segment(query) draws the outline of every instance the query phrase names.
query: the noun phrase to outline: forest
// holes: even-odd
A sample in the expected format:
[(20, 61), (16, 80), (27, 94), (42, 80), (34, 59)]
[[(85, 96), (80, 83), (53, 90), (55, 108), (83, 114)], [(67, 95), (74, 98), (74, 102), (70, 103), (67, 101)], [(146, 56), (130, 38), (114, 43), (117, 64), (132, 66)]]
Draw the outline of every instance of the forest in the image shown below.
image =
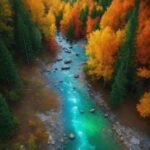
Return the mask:
[[(111, 109), (115, 110), (124, 104), (127, 99), (133, 100), (136, 104), (135, 108), (140, 118), (149, 120), (150, 114), (150, 0), (0, 0), (0, 149), (4, 150), (8, 148), (9, 142), (16, 137), (20, 125), (20, 121), (15, 115), (13, 108), (18, 106), (24, 96), (25, 86), (25, 81), (22, 79), (19, 71), (21, 66), (25, 66), (29, 68), (41, 53), (45, 53), (45, 46), (53, 57), (53, 53), (57, 53), (57, 42), (55, 37), (58, 32), (68, 41), (72, 43), (83, 39), (87, 41), (84, 49), (87, 59), (83, 68), (83, 71), (91, 82), (96, 81), (102, 87), (108, 91), (107, 102)], [(27, 149), (28, 150), (38, 150), (31, 138), (31, 141)], [(18, 146), (15, 146), (14, 150), (26, 150)]]

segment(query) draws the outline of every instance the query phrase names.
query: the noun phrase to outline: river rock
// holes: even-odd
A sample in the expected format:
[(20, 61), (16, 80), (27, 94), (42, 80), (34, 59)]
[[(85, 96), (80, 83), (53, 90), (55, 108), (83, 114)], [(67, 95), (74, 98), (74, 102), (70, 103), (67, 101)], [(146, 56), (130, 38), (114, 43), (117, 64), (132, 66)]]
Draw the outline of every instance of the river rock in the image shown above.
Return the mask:
[(76, 52), (76, 56), (79, 56), (81, 54), (77, 53)]
[(67, 59), (63, 61), (65, 62), (63, 63), (67, 64), (72, 63), (72, 60), (71, 59)]
[(64, 138), (62, 138), (61, 137), (60, 142), (64, 143)]
[(97, 110), (94, 108), (93, 108), (89, 110), (92, 114), (93, 113)]
[(71, 53), (72, 52), (68, 49), (65, 49), (66, 54), (67, 53)]
[(52, 145), (55, 145), (56, 143), (53, 139), (51, 142)]
[(67, 136), (64, 132), (63, 136), (66, 137)]
[(79, 78), (79, 77), (78, 73), (77, 75), (74, 75), (74, 78)]
[(75, 137), (75, 136), (72, 132), (69, 136), (69, 137), (72, 141)]
[(107, 118), (108, 116), (107, 112), (104, 116)]
[(48, 140), (48, 146), (50, 144), (53, 139), (51, 135), (49, 135)]
[(64, 60), (60, 57), (61, 58), (57, 58), (57, 61), (61, 61)]
[(134, 145), (139, 145), (140, 144), (140, 140), (135, 137), (132, 137), (131, 140), (131, 144)]
[(64, 66), (60, 69), (63, 70), (69, 70), (71, 68), (68, 66)]
[(82, 114), (85, 112), (81, 109), (80, 112)]

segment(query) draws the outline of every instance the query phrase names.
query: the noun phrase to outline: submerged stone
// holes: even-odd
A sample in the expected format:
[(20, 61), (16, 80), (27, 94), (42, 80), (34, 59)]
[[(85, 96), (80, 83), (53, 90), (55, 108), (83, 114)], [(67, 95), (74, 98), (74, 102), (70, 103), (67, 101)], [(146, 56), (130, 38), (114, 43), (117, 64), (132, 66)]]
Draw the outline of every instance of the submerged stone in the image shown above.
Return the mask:
[(79, 78), (79, 75), (74, 75), (74, 78)]
[(85, 112), (81, 109), (80, 112), (82, 114)]
[(71, 140), (75, 139), (75, 136), (72, 132), (69, 136), (69, 137)]
[(93, 113), (97, 110), (94, 108), (93, 108), (89, 110), (91, 111), (89, 112)]

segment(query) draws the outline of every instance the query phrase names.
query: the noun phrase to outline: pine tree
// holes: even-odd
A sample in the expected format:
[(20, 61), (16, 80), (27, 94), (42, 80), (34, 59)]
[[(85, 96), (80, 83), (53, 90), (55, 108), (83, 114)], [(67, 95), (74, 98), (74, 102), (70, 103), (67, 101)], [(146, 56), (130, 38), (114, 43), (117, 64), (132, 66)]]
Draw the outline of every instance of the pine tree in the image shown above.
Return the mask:
[(123, 100), (128, 91), (128, 90), (133, 84), (135, 78), (136, 72), (136, 68), (133, 61), (135, 59), (133, 59), (135, 52), (135, 41), (137, 24), (138, 10), (139, 6), (139, 2), (140, 1), (136, 0), (134, 9), (130, 18), (127, 25), (126, 31), (126, 35), (125, 40), (120, 49), (120, 53), (117, 60), (114, 74), (114, 78), (112, 86), (112, 89), (110, 97), (110, 102), (112, 105), (113, 106), (118, 106)]
[(8, 106), (5, 100), (0, 93), (0, 138), (1, 140), (5, 140), (11, 136), (12, 135), (16, 125), (15, 124), (14, 120), (10, 113)]
[(14, 65), (12, 57), (4, 43), (0, 37), (0, 84), (1, 82), (0, 87), (5, 87), (11, 89), (20, 89), (21, 87), (21, 82), (17, 73), (15, 65)]
[(74, 30), (73, 23), (70, 23), (68, 27), (66, 32), (66, 36), (68, 39), (72, 39), (73, 38)]
[(15, 28), (15, 34), (16, 46), (18, 50), (23, 57), (25, 61), (25, 62), (29, 64), (30, 60), (31, 60), (36, 57), (36, 56), (40, 51), (42, 48), (41, 40), (42, 40), (41, 34), (37, 27), (36, 27), (35, 23), (33, 23), (28, 12), (25, 7), (21, 1), (22, 0), (13, 0), (12, 3), (14, 11), (15, 17), (14, 16)]
[(103, 7), (105, 11), (110, 4), (111, 4), (112, 0), (98, 0), (98, 2), (102, 7), (103, 5)]
[(80, 15), (80, 19), (82, 22), (82, 28), (85, 28), (86, 24), (89, 11), (89, 7), (87, 5), (85, 8), (81, 10)]
[(100, 29), (99, 25), (99, 21), (97, 21), (94, 26), (94, 30)]
[(93, 10), (92, 8), (91, 15), (90, 15), (92, 19), (93, 17), (93, 19), (97, 17), (97, 12), (96, 5), (94, 5)]

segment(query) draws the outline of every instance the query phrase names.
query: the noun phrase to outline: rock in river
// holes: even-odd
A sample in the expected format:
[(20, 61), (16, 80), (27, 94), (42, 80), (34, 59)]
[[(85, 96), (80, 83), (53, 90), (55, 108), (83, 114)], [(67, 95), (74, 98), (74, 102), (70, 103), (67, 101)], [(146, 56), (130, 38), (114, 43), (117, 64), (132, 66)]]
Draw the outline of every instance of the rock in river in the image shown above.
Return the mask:
[(140, 144), (140, 140), (138, 138), (134, 137), (132, 137), (131, 140), (132, 145), (139, 145)]
[(79, 78), (79, 77), (78, 73), (77, 75), (74, 75), (74, 78)]
[(65, 62), (63, 63), (68, 64), (72, 62), (72, 60), (71, 59), (67, 59), (63, 61)]
[(81, 54), (77, 53), (76, 52), (76, 56), (79, 56)]
[(85, 112), (81, 109), (80, 112), (82, 114)]
[(91, 111), (89, 112), (93, 113), (97, 110), (94, 108), (93, 108), (89, 110)]
[(107, 118), (108, 116), (107, 112), (104, 116)]
[(67, 53), (71, 53), (71, 50), (67, 49), (65, 49), (66, 54)]
[(58, 59), (57, 57), (57, 61), (62, 61), (63, 60), (60, 56)]
[(68, 66), (64, 66), (60, 69), (63, 70), (69, 70), (71, 68)]
[(72, 141), (75, 137), (75, 136), (72, 132), (69, 136), (69, 137)]

